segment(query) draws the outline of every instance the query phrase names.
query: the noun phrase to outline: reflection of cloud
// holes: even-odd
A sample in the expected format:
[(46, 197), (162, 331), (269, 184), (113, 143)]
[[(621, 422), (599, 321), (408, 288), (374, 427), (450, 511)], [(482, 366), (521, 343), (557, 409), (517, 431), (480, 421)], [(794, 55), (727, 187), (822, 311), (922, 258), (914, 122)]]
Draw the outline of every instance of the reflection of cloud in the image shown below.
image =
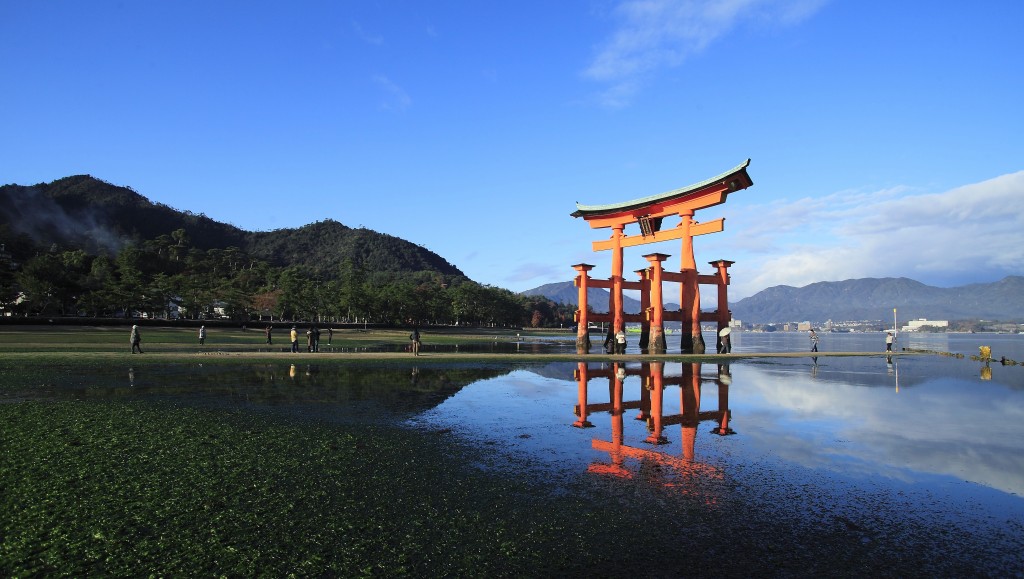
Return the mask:
[(864, 277), (908, 277), (926, 282), (930, 279), (949, 279), (962, 272), (966, 279), (981, 273), (993, 278), (1019, 273), (1024, 267), (1024, 214), (1014, 208), (1024, 196), (1024, 171), (934, 194), (916, 194), (903, 188), (867, 193), (842, 192), (822, 197), (745, 208), (743, 214), (730, 219), (732, 251), (750, 254), (747, 259), (737, 258), (736, 296), (743, 296), (774, 285), (802, 286), (819, 281), (832, 281)]
[(377, 74), (372, 78), (374, 84), (381, 88), (385, 94), (384, 100), (381, 104), (381, 108), (385, 110), (395, 110), (399, 111), (407, 109), (412, 104), (412, 100), (402, 88), (385, 76)]
[(1024, 458), (1014, 444), (1024, 437), (1024, 405), (1019, 397), (999, 386), (980, 392), (977, 384), (965, 389), (961, 380), (937, 379), (898, 395), (893, 392), (882, 402), (878, 390), (830, 382), (827, 388), (807, 377), (786, 373), (783, 381), (779, 373), (745, 365), (732, 367), (734, 382), (743, 389), (734, 393), (735, 398), (762, 410), (743, 417), (748, 431), (759, 431), (758, 439), (772, 442), (771, 453), (803, 466), (871, 476), (881, 475), (898, 480), (914, 480), (916, 473), (949, 476), (959, 480), (968, 480), (1010, 493), (1024, 494)]
[(758, 19), (761, 26), (768, 24), (791, 25), (809, 17), (823, 4), (824, 0), (627, 0), (620, 3), (614, 11), (619, 26), (583, 73), (586, 77), (609, 85), (600, 99), (608, 106), (625, 106), (637, 91), (647, 75), (661, 69), (679, 66), (688, 56), (699, 52), (733, 28), (743, 19)]

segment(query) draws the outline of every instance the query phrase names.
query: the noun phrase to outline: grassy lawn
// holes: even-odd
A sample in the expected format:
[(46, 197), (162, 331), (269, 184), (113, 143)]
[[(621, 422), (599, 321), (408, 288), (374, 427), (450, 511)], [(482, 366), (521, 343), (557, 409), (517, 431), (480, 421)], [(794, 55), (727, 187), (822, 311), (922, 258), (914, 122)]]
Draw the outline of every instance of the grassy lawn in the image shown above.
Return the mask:
[[(129, 338), (130, 326), (0, 326), (0, 352), (130, 352)], [(252, 351), (281, 351), (289, 349), (290, 341), (287, 328), (275, 328), (270, 347), (266, 343), (263, 328), (253, 327), (243, 331), (240, 327), (208, 327), (205, 345), (198, 345), (198, 328), (158, 327), (140, 327), (143, 350), (155, 352)], [(386, 345), (403, 347), (408, 344), (409, 329), (339, 329), (334, 331), (331, 346), (337, 350), (351, 350)], [(503, 330), (488, 330), (470, 329), (464, 330), (447, 329), (421, 332), (425, 344), (483, 343), (494, 341), (512, 341), (520, 334), (523, 340), (536, 334)], [(305, 349), (307, 325), (298, 325), (300, 349)], [(325, 351), (328, 347), (328, 333), (321, 328), (321, 349)], [(568, 341), (575, 337), (562, 333)]]

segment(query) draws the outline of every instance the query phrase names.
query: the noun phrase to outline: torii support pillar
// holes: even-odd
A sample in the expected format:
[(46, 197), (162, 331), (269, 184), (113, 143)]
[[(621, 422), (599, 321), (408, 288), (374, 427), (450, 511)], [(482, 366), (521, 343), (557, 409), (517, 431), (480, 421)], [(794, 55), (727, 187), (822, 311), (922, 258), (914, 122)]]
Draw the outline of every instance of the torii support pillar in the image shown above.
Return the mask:
[(645, 315), (649, 320), (650, 326), (648, 348), (651, 353), (665, 353), (667, 348), (664, 331), (664, 304), (662, 290), (663, 269), (662, 264), (669, 256), (661, 253), (654, 253), (643, 256), (649, 261), (650, 265), (648, 269), (650, 301), (649, 308), (645, 310)]
[(588, 264), (582, 263), (572, 266), (578, 273), (575, 279), (575, 284), (578, 288), (578, 300), (579, 308), (576, 313), (577, 328), (576, 347), (578, 354), (585, 354), (589, 352), (591, 345), (589, 337), (588, 302), (587, 298), (589, 277), (588, 273), (595, 266)]
[(610, 306), (609, 311), (612, 315), (611, 333), (625, 332), (625, 324), (623, 308), (624, 254), (621, 242), (623, 236), (624, 224), (613, 225), (612, 239), (614, 247), (612, 254), (612, 274), (611, 278), (612, 286), (610, 294)]
[(699, 286), (693, 247), (693, 210), (680, 211), (682, 236), (681, 272), (684, 278), (680, 288), (681, 304), (683, 315), (680, 345), (682, 353), (705, 354), (705, 344), (701, 330), (700, 317), (701, 311)]
[(640, 291), (640, 306), (641, 328), (640, 337), (638, 345), (642, 353), (646, 353), (649, 348), (651, 321), (648, 313), (651, 307), (650, 302), (651, 282), (649, 269), (635, 270), (639, 277)]
[(716, 351), (721, 351), (721, 332), (724, 328), (728, 327), (731, 320), (731, 312), (728, 305), (728, 287), (730, 279), (728, 272), (728, 268), (736, 262), (725, 260), (716, 260), (708, 263), (712, 266), (716, 268), (716, 283), (718, 292), (717, 327), (716, 339), (719, 345)]

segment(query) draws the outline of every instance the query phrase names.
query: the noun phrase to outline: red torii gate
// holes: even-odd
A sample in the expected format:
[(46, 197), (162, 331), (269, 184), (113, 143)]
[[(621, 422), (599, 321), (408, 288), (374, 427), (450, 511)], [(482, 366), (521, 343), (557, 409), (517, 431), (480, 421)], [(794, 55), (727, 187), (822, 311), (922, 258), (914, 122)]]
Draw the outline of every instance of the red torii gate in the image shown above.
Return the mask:
[[(570, 215), (584, 218), (592, 228), (612, 228), (611, 239), (593, 242), (593, 251), (612, 250), (612, 276), (607, 280), (591, 279), (587, 273), (595, 266), (583, 263), (572, 266), (578, 273), (574, 281), (579, 290), (579, 308), (576, 314), (578, 325), (576, 345), (579, 353), (587, 353), (590, 347), (588, 323), (592, 321), (611, 321), (610, 333), (624, 331), (626, 321), (642, 324), (641, 347), (657, 353), (666, 352), (663, 321), (682, 321), (684, 328), (680, 349), (685, 353), (705, 353), (705, 347), (700, 325), (701, 320), (718, 322), (719, 329), (726, 327), (731, 319), (727, 301), (728, 269), (734, 262), (723, 260), (709, 262), (718, 269), (715, 275), (701, 275), (697, 273), (693, 249), (693, 236), (723, 231), (725, 218), (699, 223), (693, 219), (695, 211), (724, 203), (729, 193), (748, 188), (753, 184), (746, 170), (749, 160), (724, 173), (693, 185), (652, 196), (616, 204), (587, 206), (577, 203), (577, 210)], [(639, 271), (640, 282), (626, 282), (623, 277), (623, 248), (675, 239), (682, 240), (680, 273), (663, 271), (662, 264), (670, 255), (655, 253), (644, 255), (650, 265)], [(587, 311), (587, 291), (590, 287), (610, 289), (609, 314), (594, 314)], [(699, 284), (718, 285), (718, 311), (701, 316)], [(665, 312), (661, 286), (664, 281), (681, 283), (679, 312)], [(638, 314), (624, 314), (622, 295), (624, 289), (639, 290), (641, 294), (642, 313)], [(663, 219), (671, 215), (678, 215), (681, 222), (674, 228), (662, 230)], [(640, 235), (625, 235), (625, 226), (634, 223), (639, 225)]]

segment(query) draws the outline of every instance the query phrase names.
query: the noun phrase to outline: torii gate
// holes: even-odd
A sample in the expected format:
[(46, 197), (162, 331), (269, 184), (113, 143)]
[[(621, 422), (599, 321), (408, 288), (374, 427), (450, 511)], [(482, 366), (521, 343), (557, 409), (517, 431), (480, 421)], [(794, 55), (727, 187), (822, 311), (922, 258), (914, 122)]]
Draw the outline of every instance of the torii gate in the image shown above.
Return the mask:
[[(700, 325), (701, 320), (699, 283), (718, 285), (718, 311), (704, 316), (709, 321), (717, 321), (720, 329), (728, 325), (731, 318), (727, 303), (728, 268), (733, 262), (722, 260), (710, 262), (718, 270), (715, 275), (698, 275), (693, 250), (693, 236), (723, 231), (725, 218), (699, 223), (693, 219), (695, 211), (724, 203), (729, 193), (748, 188), (753, 184), (746, 170), (749, 160), (724, 173), (693, 185), (652, 196), (616, 204), (587, 206), (577, 203), (577, 210), (570, 215), (584, 218), (592, 228), (612, 228), (611, 239), (593, 242), (593, 251), (612, 250), (612, 276), (606, 280), (590, 279), (587, 273), (595, 266), (583, 263), (572, 266), (578, 273), (574, 281), (579, 289), (579, 308), (576, 314), (578, 325), (576, 344), (578, 353), (589, 352), (590, 345), (588, 325), (590, 321), (611, 321), (611, 333), (625, 330), (625, 321), (640, 322), (645, 330), (641, 335), (641, 346), (657, 353), (666, 352), (663, 321), (683, 321), (684, 330), (681, 340), (681, 350), (685, 353), (705, 353), (705, 347)], [(681, 269), (679, 273), (663, 271), (661, 263), (670, 255), (655, 253), (644, 255), (650, 265), (639, 271), (640, 282), (625, 282), (623, 276), (623, 248), (681, 238)], [(589, 287), (610, 289), (609, 314), (592, 314), (587, 312), (587, 291)], [(680, 282), (681, 311), (665, 313), (661, 287), (663, 281)], [(623, 314), (622, 289), (640, 290), (643, 311), (638, 315)], [(674, 229), (661, 230), (663, 219), (670, 215), (678, 215), (681, 221)], [(625, 226), (634, 223), (640, 226), (640, 235), (625, 235)]]

